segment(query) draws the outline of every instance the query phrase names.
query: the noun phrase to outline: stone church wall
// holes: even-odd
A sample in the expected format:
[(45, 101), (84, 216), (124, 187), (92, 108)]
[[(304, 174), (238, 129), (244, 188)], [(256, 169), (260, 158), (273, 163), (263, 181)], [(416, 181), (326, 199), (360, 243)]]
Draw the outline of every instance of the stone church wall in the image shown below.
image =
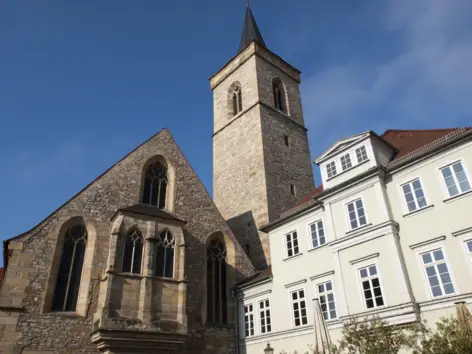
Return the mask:
[[(30, 231), (10, 241), (7, 273), (0, 294), (0, 316), (4, 321), (0, 328), (0, 351), (18, 353), (50, 352), (71, 353), (96, 353), (97, 349), (90, 341), (90, 335), (93, 325), (93, 316), (96, 311), (101, 278), (107, 261), (111, 226), (110, 219), (117, 210), (139, 202), (142, 169), (147, 160), (161, 154), (175, 170), (174, 213), (177, 217), (188, 222), (184, 228), (186, 247), (187, 305), (186, 313), (188, 317), (189, 341), (184, 353), (205, 353), (206, 348), (222, 349), (226, 353), (231, 353), (225, 338), (234, 334), (233, 330), (208, 330), (204, 324), (204, 285), (205, 242), (214, 231), (221, 231), (233, 241), (235, 250), (235, 262), (231, 271), (234, 282), (254, 273), (253, 267), (218, 211), (198, 178), (167, 130), (163, 130), (135, 150)], [(56, 252), (59, 230), (64, 223), (76, 216), (80, 216), (95, 229), (96, 237), (91, 265), (83, 265), (91, 267), (90, 279), (81, 279), (91, 283), (86, 298), (83, 316), (69, 313), (52, 313), (47, 311), (48, 305), (47, 293), (56, 281), (50, 275)], [(125, 280), (127, 310), (133, 315), (137, 299), (134, 281)], [(228, 308), (228, 314), (235, 311), (231, 304)], [(228, 328), (234, 328), (234, 323), (229, 323)], [(164, 291), (172, 293), (171, 288)]]

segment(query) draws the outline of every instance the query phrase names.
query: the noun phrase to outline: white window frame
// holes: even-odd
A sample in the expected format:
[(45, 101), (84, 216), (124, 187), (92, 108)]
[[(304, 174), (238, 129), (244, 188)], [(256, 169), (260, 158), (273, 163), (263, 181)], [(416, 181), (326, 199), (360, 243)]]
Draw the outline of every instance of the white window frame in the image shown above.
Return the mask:
[[(291, 258), (301, 254), (300, 249), (300, 244), (297, 230), (292, 230), (291, 232), (285, 233), (283, 243), (284, 241), (284, 246), (285, 250), (286, 258)], [(291, 242), (293, 251), (292, 253), (294, 254), (290, 255), (289, 254), (289, 250), (288, 246), (287, 237), (289, 235), (291, 235)], [(298, 251), (297, 253), (294, 252), (295, 248), (293, 240), (294, 240), (293, 236), (294, 232), (296, 235)]]
[[(428, 202), (429, 199), (426, 193), (424, 186), (420, 177), (419, 176), (412, 179), (409, 179), (399, 185), (399, 192), (401, 199), (403, 202), (403, 206), (404, 214), (406, 214), (413, 213), (418, 211), (429, 207), (430, 205)], [(419, 207), (417, 198), (415, 194), (414, 195), (413, 182), (417, 180), (418, 180), (421, 186), (421, 189), (423, 193), (426, 204), (425, 206), (421, 207)], [(412, 191), (412, 193), (414, 200), (416, 208), (415, 210), (410, 211), (408, 207), (408, 202), (407, 202), (405, 194), (403, 190), (403, 186), (409, 184)]]
[[(337, 169), (337, 165), (335, 159), (334, 161), (328, 162), (325, 167), (326, 171), (327, 180), (328, 179), (333, 178), (338, 174)], [(329, 173), (330, 169), (329, 166), (334, 166), (334, 169), (331, 170), (334, 171), (334, 174), (329, 175), (331, 174)]]
[[(243, 319), (244, 337), (246, 338), (250, 338), (255, 336), (256, 334), (256, 318), (254, 308), (254, 304), (252, 303), (245, 303), (247, 304), (243, 304)], [(253, 311), (249, 312), (248, 311), (248, 316), (252, 315), (252, 334), (250, 334), (250, 330), (251, 328), (249, 326), (249, 334), (246, 333), (246, 307), (248, 307), (251, 306)]]
[[(326, 232), (326, 230), (323, 218), (320, 218), (308, 224), (308, 234), (310, 238), (310, 242), (311, 246), (312, 249), (319, 248), (326, 245), (328, 242)], [(324, 243), (322, 244), (319, 243), (319, 239), (320, 239), (318, 231), (318, 227), (316, 226), (316, 234), (318, 241), (318, 246), (314, 246), (312, 230), (312, 226), (316, 225), (319, 223), (321, 222), (323, 231), (324, 233)]]
[[(464, 160), (464, 159), (461, 158), (449, 163), (442, 166), (438, 168), (439, 175), (442, 182), (443, 189), (446, 197), (446, 199), (457, 197), (461, 195), (472, 191), (472, 182), (469, 175), (468, 170), (468, 169)], [(460, 190), (460, 186), (458, 182), (455, 174), (452, 168), (453, 164), (454, 165), (458, 163), (461, 163), (466, 177), (468, 182), (471, 187), (468, 191), (464, 191), (464, 192)], [(446, 168), (450, 168), (453, 172), (452, 176), (457, 188), (459, 192), (459, 193), (453, 196), (450, 195), (445, 179), (443, 175), (442, 170)]]
[[(289, 307), (291, 314), (292, 324), (292, 328), (300, 328), (306, 326), (310, 324), (308, 313), (308, 306), (306, 289), (304, 287), (300, 287), (289, 291)], [(295, 322), (295, 315), (293, 307), (294, 302), (292, 298), (292, 294), (295, 292), (300, 292), (298, 291), (303, 291), (304, 296), (303, 299), (305, 303), (306, 317), (306, 322), (304, 325), (302, 322), (301, 309), (299, 306), (300, 316), (300, 325), (297, 326)], [(297, 302), (299, 302), (299, 299), (297, 299)]]
[[(446, 297), (451, 296), (457, 295), (459, 292), (452, 274), (451, 267), (446, 254), (445, 249), (443, 244), (430, 245), (430, 247), (422, 249), (417, 251), (418, 260), (422, 268), (424, 282), (431, 299), (438, 299)], [(443, 260), (446, 265), (448, 269), (449, 277), (451, 278), (451, 282), (454, 289), (454, 293), (446, 294), (444, 291), (443, 285), (438, 272), (437, 274), (441, 290), (442, 290), (443, 294), (439, 296), (434, 296), (431, 288), (426, 270), (427, 265), (423, 261), (422, 255), (426, 253), (430, 253), (437, 250), (441, 250), (444, 258)]]
[[(258, 324), (259, 334), (264, 335), (272, 332), (272, 317), (271, 306), (271, 302), (269, 298), (267, 298), (257, 301), (258, 307), (257, 307), (259, 323)], [(262, 331), (262, 327), (263, 327), (262, 323), (262, 319), (261, 312), (264, 312), (265, 328), (266, 328), (265, 332)], [(270, 326), (270, 330), (267, 329), (268, 325), (267, 322), (267, 318), (269, 318)], [(264, 304), (264, 308), (262, 310), (260, 307), (260, 303)], [(265, 302), (267, 301), (269, 305), (265, 308)], [(267, 313), (268, 311), (269, 315), (267, 317)]]
[[(355, 230), (360, 228), (361, 227), (368, 225), (368, 217), (365, 204), (364, 199), (362, 196), (358, 196), (358, 197), (351, 199), (347, 202), (345, 203), (346, 219), (347, 217), (348, 230)], [(358, 226), (354, 228), (351, 226), (351, 222), (349, 214), (348, 205), (352, 203), (356, 204), (354, 203), (358, 200), (361, 200), (365, 218), (365, 224), (361, 225), (360, 225), (358, 221)], [(357, 209), (355, 209), (355, 213), (357, 219), (359, 222)]]
[[(330, 292), (333, 296), (334, 308), (336, 315), (334, 318), (331, 318), (330, 313), (329, 306), (327, 305), (329, 317), (328, 319), (325, 319), (326, 322), (335, 320), (339, 318), (339, 315), (337, 303), (334, 288), (334, 283), (332, 279), (326, 279), (321, 281), (320, 281), (315, 284), (316, 292), (317, 296), (318, 294), (318, 299), (320, 303), (320, 308), (321, 306), (321, 296), (327, 296)], [(320, 293), (319, 290), (318, 286), (321, 285), (325, 285), (325, 288), (327, 283), (331, 283), (331, 287), (332, 287), (331, 291)], [(322, 309), (321, 308), (322, 314), (324, 316)], [(327, 304), (329, 303), (328, 301)]]
[[(367, 149), (365, 145), (362, 145), (356, 148), (355, 147), (354, 153), (356, 157), (356, 161), (358, 165), (359, 164), (361, 163), (369, 160), (369, 155), (368, 157)], [(361, 150), (362, 149), (362, 147), (365, 152), (365, 154), (366, 158), (361, 161), (359, 161), (358, 154), (357, 155), (357, 150)], [(362, 152), (361, 155), (362, 157)]]
[(472, 250), (469, 250), (468, 245), (468, 243), (471, 243), (472, 245), (472, 238), (467, 238), (469, 239), (465, 239), (463, 242), (465, 249), (467, 257), (468, 258), (470, 263), (472, 264)]
[[(354, 165), (351, 157), (351, 153), (349, 152), (346, 153), (340, 156), (340, 159), (339, 157), (342, 172), (346, 171), (350, 169), (355, 166)], [(343, 160), (343, 158), (346, 163), (346, 168), (344, 168)], [(349, 167), (347, 162), (349, 162), (350, 166)], [(346, 159), (347, 157), (347, 161)]]
[[(366, 311), (370, 311), (386, 307), (387, 303), (385, 293), (385, 288), (383, 285), (379, 268), (378, 264), (375, 260), (374, 262), (368, 262), (364, 264), (359, 264), (356, 269), (357, 277), (359, 285), (359, 289), (361, 293), (361, 299), (363, 303), (364, 308)], [(372, 293), (375, 306), (370, 308), (367, 306), (367, 302), (362, 284), (365, 279), (371, 280), (373, 278), (370, 276), (367, 278), (362, 278), (360, 273), (361, 269), (368, 268), (372, 266), (376, 267), (377, 276), (382, 294), (383, 304), (378, 306), (376, 304), (375, 297), (372, 290)]]

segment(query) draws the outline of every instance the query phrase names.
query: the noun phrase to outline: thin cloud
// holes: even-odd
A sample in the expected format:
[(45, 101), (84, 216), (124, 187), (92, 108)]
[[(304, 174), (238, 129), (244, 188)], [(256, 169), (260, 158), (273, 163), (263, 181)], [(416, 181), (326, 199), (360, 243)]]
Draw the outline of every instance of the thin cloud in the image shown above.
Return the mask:
[(318, 67), (303, 85), (303, 95), (306, 120), (316, 147), (316, 151), (330, 143), (326, 139), (337, 138), (367, 129), (382, 130), (389, 127), (406, 128), (466, 125), (472, 115), (472, 72), (469, 67), (472, 60), (472, 28), (469, 20), (472, 14), (472, 2), (468, 0), (390, 0), (381, 21), (372, 21), (379, 27), (370, 29), (396, 35), (399, 45), (397, 50), (391, 52), (388, 57), (382, 56), (373, 62), (368, 51), (361, 56), (356, 51), (354, 60), (348, 56), (341, 64)]

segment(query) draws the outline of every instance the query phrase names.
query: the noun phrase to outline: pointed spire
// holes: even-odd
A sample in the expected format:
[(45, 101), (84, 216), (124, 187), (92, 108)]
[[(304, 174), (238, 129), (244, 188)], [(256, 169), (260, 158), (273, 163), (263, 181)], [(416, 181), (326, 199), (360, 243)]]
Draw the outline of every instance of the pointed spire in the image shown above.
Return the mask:
[(252, 41), (256, 41), (260, 46), (266, 47), (265, 43), (260, 32), (250, 7), (249, 1), (248, 0), (247, 8), (244, 25), (243, 31), (240, 44), (239, 51), (240, 52), (249, 45)]

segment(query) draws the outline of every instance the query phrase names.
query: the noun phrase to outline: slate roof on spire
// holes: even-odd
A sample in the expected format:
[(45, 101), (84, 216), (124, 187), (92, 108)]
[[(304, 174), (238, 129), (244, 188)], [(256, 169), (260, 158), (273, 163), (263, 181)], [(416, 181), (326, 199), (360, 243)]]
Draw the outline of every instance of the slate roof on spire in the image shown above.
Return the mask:
[(244, 25), (239, 50), (238, 52), (240, 52), (246, 48), (252, 41), (256, 41), (260, 45), (266, 48), (266, 46), (256, 22), (250, 7), (248, 4), (247, 8)]

